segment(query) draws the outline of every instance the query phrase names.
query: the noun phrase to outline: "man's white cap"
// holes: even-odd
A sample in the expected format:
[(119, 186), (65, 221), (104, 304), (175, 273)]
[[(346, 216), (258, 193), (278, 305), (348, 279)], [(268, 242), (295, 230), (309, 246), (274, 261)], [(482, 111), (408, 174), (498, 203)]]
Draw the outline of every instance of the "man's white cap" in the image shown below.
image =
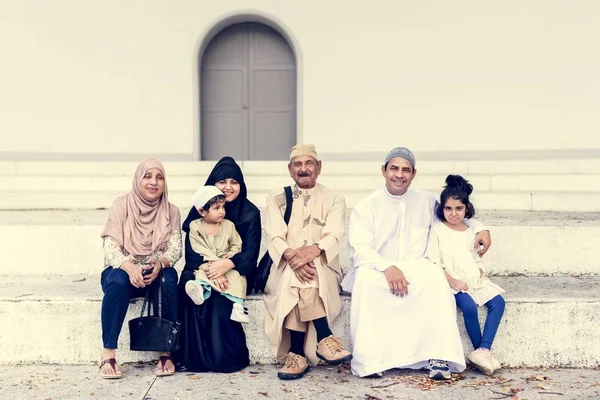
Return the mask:
[(225, 196), (216, 186), (208, 185), (203, 187), (202, 187), (196, 191), (192, 198), (192, 202), (193, 206), (197, 209), (203, 208), (213, 197), (219, 196)]

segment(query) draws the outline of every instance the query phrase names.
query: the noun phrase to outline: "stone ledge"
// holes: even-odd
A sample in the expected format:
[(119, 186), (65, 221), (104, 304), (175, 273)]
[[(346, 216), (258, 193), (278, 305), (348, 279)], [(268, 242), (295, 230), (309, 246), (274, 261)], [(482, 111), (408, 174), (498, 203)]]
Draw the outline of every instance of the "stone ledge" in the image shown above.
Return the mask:
[[(600, 321), (600, 277), (571, 278), (514, 277), (493, 279), (506, 290), (507, 309), (498, 333), (494, 351), (501, 362), (513, 366), (597, 367), (600, 362), (600, 332), (597, 328)], [(2, 363), (37, 363), (84, 364), (98, 359), (101, 345), (100, 316), (101, 294), (98, 276), (81, 282), (72, 282), (73, 278), (57, 277), (0, 277), (0, 351)], [(264, 333), (264, 307), (260, 296), (253, 295), (248, 300), (251, 323), (245, 327), (252, 360), (267, 364), (274, 361)], [(350, 296), (344, 296), (342, 313), (331, 328), (349, 346)], [(127, 325), (125, 323), (119, 343), (118, 359), (123, 361), (150, 360), (156, 355), (129, 351)], [(462, 334), (465, 351), (471, 351), (460, 314), (457, 320)], [(127, 319), (139, 315), (141, 303), (138, 299), (129, 309)], [(482, 308), (481, 313), (482, 321), (485, 312)]]
[[(600, 248), (597, 244), (600, 233), (600, 213), (518, 212), (481, 212), (476, 216), (488, 226), (492, 234), (493, 246), (483, 259), (487, 267), (493, 275), (600, 275)], [(107, 210), (87, 211), (8, 211), (0, 212), (0, 235), (3, 239), (3, 244), (12, 251), (6, 253), (0, 275), (93, 275), (101, 273), (103, 258), (100, 235), (107, 217)], [(343, 270), (347, 270), (350, 264), (347, 239), (348, 222), (350, 209), (346, 216), (346, 230), (340, 256), (340, 264)], [(261, 255), (265, 252), (266, 234), (263, 230)], [(182, 269), (182, 259), (176, 266)], [(31, 251), (33, 240), (35, 244), (35, 251)], [(184, 218), (188, 210), (182, 210)]]
[[(552, 191), (478, 191), (471, 197), (478, 210), (546, 211), (583, 212), (600, 212), (600, 191), (582, 192)], [(0, 201), (0, 210), (27, 210), (50, 209), (54, 210), (89, 209), (106, 209), (111, 205), (115, 198), (125, 193), (127, 189), (116, 191), (100, 191), (96, 192), (88, 191), (9, 191), (1, 192)], [(342, 191), (345, 195), (347, 207), (353, 207), (361, 200), (370, 194), (374, 190), (360, 190), (347, 189)], [(189, 204), (194, 191), (181, 191), (171, 190), (169, 194), (169, 200), (182, 208)], [(249, 193), (249, 199), (260, 207), (265, 204), (269, 191), (253, 191)], [(439, 188), (431, 191), (434, 195), (439, 195), (442, 182)]]
[[(98, 302), (102, 301), (102, 291), (100, 285), (100, 276), (89, 276), (80, 278), (72, 276), (26, 276), (0, 276), (0, 301), (6, 302), (55, 301), (77, 301)], [(530, 302), (554, 302), (583, 301), (600, 302), (600, 276), (586, 276), (584, 277), (492, 277), (491, 279), (506, 290), (505, 297), (507, 301)], [(262, 294), (252, 294), (247, 301), (258, 301), (262, 299)], [(344, 292), (343, 297), (351, 297)]]

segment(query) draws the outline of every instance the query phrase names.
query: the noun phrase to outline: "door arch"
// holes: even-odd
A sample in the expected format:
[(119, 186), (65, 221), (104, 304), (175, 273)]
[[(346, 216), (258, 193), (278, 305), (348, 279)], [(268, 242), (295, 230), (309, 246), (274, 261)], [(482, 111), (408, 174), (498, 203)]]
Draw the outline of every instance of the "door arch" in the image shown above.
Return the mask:
[(232, 25), (220, 31), (208, 44), (199, 61), (200, 68), (201, 156), (202, 160), (216, 160), (227, 154), (241, 160), (285, 160), (296, 141), (297, 111), (296, 99), (297, 81), (297, 68), (294, 53), (285, 38), (272, 28), (258, 22), (249, 22)]

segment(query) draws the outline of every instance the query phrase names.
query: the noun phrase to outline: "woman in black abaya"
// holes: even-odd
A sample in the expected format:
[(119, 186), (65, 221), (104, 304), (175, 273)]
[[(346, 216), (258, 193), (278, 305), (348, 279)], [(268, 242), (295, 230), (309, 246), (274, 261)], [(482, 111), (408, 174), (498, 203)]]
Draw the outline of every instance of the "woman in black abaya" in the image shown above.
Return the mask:
[[(185, 282), (194, 279), (193, 271), (197, 270), (204, 262), (203, 257), (193, 251), (187, 236), (185, 242), (185, 266), (180, 279), (179, 288), (180, 299), (179, 306), (179, 313), (183, 326), (181, 337), (181, 350), (175, 355), (178, 369), (196, 372), (236, 372), (249, 365), (249, 355), (244, 331), (241, 324), (230, 319), (233, 303), (224, 296), (211, 296), (200, 306), (195, 305), (185, 292)], [(208, 273), (210, 279), (224, 279), (223, 273), (235, 268), (241, 275), (247, 276), (252, 274), (256, 268), (262, 232), (259, 209), (247, 199), (247, 190), (241, 170), (232, 157), (223, 157), (214, 167), (205, 184), (217, 186), (226, 196), (225, 218), (233, 222), (242, 240), (242, 251), (231, 258), (213, 262)], [(193, 206), (181, 228), (188, 234), (190, 222), (201, 217)], [(251, 279), (247, 286), (251, 288)]]

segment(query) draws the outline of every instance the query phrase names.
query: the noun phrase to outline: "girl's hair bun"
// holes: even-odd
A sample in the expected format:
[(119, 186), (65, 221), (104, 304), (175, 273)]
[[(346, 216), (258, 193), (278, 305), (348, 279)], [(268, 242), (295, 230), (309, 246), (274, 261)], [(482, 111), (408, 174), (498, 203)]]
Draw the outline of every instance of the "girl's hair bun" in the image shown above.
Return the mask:
[(462, 176), (458, 175), (448, 175), (446, 179), (446, 188), (454, 188), (458, 190), (463, 191), (468, 195), (472, 194), (473, 186), (466, 180)]

